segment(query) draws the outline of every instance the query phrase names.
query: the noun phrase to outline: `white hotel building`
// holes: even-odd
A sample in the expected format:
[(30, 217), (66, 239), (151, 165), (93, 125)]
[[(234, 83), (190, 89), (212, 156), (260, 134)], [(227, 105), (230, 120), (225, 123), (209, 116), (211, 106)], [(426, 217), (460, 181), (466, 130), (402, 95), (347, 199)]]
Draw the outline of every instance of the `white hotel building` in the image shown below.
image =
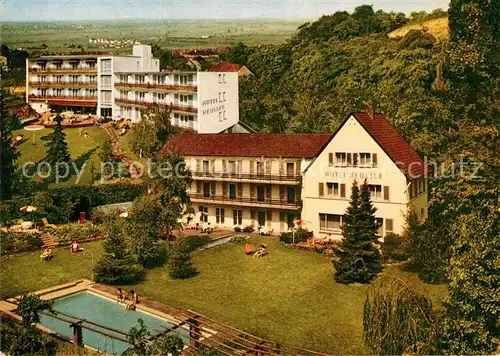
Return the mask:
[(140, 120), (140, 110), (155, 102), (172, 107), (172, 125), (188, 128), (200, 133), (218, 133), (234, 126), (239, 122), (238, 91), (238, 74), (231, 72), (201, 72), (159, 71), (159, 59), (152, 57), (151, 47), (146, 45), (134, 45), (132, 56), (113, 56), (97, 53), (45, 56), (26, 59), (26, 100), (38, 113), (47, 113), (51, 110), (62, 111), (67, 110), (104, 116), (129, 119), (133, 122)]
[(379, 235), (384, 236), (390, 232), (401, 233), (405, 225), (405, 217), (411, 209), (421, 219), (427, 218), (427, 185), (425, 164), (413, 148), (401, 137), (383, 114), (359, 112), (350, 115), (334, 134), (225, 134), (207, 135), (183, 134), (173, 138), (162, 150), (174, 150), (183, 155), (192, 172), (193, 178), (190, 195), (194, 210), (207, 213), (206, 220), (212, 224), (230, 228), (249, 225), (262, 226), (275, 233), (289, 230), (297, 219), (301, 219), (307, 229), (312, 230), (315, 236), (327, 236), (333, 239), (340, 239), (342, 220), (348, 206), (353, 180), (361, 184), (366, 179), (370, 187), (373, 204), (377, 209), (375, 214), (379, 224)]

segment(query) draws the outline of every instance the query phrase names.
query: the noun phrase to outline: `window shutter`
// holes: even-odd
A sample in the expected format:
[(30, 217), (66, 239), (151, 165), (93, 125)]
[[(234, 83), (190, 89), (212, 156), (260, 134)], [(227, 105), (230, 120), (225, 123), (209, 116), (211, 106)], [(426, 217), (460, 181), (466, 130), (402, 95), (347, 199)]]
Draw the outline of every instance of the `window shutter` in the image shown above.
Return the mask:
[(268, 221), (272, 221), (272, 212), (271, 210), (267, 210), (267, 219)]
[(385, 224), (386, 222), (386, 234), (390, 232), (393, 232), (393, 219), (386, 219)]
[(227, 160), (222, 160), (223, 171), (224, 173), (227, 172)]
[(319, 183), (319, 196), (322, 197), (324, 196), (324, 183)]
[(253, 174), (254, 173), (254, 169), (255, 161), (252, 160), (249, 162), (250, 166), (250, 174)]
[(352, 165), (352, 153), (347, 153), (347, 163), (349, 166)]
[(223, 182), (222, 184), (222, 188), (223, 192), (222, 191), (223, 197), (227, 197), (228, 193), (228, 184), (227, 182)]
[(358, 153), (353, 153), (353, 166), (358, 166)]
[(384, 186), (384, 200), (389, 200), (390, 196), (389, 195), (389, 186)]
[(241, 199), (243, 191), (243, 187), (242, 183), (238, 183), (238, 197), (240, 197)]
[(211, 182), (210, 184), (211, 192), (211, 196), (215, 196), (216, 188), (216, 184), (215, 182)]
[(282, 203), (285, 199), (285, 187), (281, 185), (280, 186), (280, 200)]
[(266, 200), (269, 200), (270, 202), (271, 198), (271, 194), (272, 190), (271, 186), (266, 186)]
[(250, 185), (250, 196), (252, 199), (256, 197), (256, 190), (255, 185), (251, 184)]
[(215, 161), (214, 159), (210, 161), (210, 172), (213, 173), (214, 173), (215, 169)]
[(280, 176), (283, 176), (284, 174), (285, 169), (284, 166), (285, 168), (285, 163), (283, 162), (279, 162), (279, 172)]
[(201, 160), (197, 159), (196, 162), (196, 171), (199, 172), (201, 171)]
[(265, 173), (267, 174), (271, 174), (271, 170), (272, 164), (271, 160), (266, 160), (265, 163)]
[(251, 220), (255, 220), (256, 211), (252, 209), (251, 209), (250, 213), (251, 217)]
[(341, 185), (340, 183), (340, 196), (343, 198), (347, 197), (346, 196), (346, 186), (343, 182)]
[(301, 166), (300, 161), (299, 161), (295, 163), (295, 167), (296, 175), (299, 176), (300, 176), (301, 172)]
[(197, 181), (196, 184), (197, 188), (196, 189), (197, 194), (201, 194), (202, 188), (202, 183), (199, 181)]
[(373, 153), (372, 156), (372, 165), (373, 167), (377, 167), (378, 162), (378, 158), (376, 153)]
[(330, 165), (334, 165), (334, 157), (333, 153), (329, 153), (329, 163)]
[(243, 162), (242, 160), (238, 160), (237, 163), (237, 168), (236, 166), (237, 173), (241, 173), (242, 172), (242, 168)]

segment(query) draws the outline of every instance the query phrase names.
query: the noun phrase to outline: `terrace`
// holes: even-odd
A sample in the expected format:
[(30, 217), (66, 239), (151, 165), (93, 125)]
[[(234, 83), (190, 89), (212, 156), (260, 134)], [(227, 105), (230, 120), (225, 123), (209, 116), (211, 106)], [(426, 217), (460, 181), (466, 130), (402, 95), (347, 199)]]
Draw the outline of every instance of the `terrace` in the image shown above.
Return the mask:
[(193, 92), (197, 92), (197, 85), (169, 85), (165, 84), (145, 83), (130, 83), (118, 82), (114, 84), (116, 88), (135, 88), (152, 89), (156, 89), (170, 91), (180, 91)]

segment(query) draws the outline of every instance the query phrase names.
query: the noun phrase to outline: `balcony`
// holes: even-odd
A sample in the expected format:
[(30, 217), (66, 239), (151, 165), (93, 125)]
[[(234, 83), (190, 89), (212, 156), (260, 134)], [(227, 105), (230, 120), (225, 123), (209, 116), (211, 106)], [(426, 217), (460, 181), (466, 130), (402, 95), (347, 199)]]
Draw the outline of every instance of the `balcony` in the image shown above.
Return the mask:
[(179, 85), (154, 84), (150, 83), (125, 83), (119, 82), (114, 84), (116, 88), (136, 88), (151, 89), (155, 89), (171, 91), (180, 91), (193, 92), (197, 92), (197, 86)]
[(48, 81), (44, 82), (36, 81), (30, 81), (28, 86), (39, 87), (86, 87), (97, 88), (97, 82), (54, 82)]
[(44, 95), (30, 94), (29, 97), (31, 99), (52, 100), (58, 100), (79, 101), (97, 101), (97, 96), (88, 97), (82, 96), (59, 95)]
[(264, 208), (274, 208), (286, 210), (299, 210), (301, 207), (301, 201), (299, 200), (292, 201), (285, 199), (257, 199), (257, 197), (236, 197), (232, 199), (228, 196), (216, 195), (205, 196), (205, 194), (191, 193), (189, 195), (192, 202), (203, 203), (209, 203), (225, 205)]
[(53, 67), (37, 68), (31, 67), (30, 69), (29, 67), (29, 72), (38, 73), (97, 73), (97, 68), (95, 67), (75, 67), (77, 68), (69, 67), (64, 67), (59, 68)]
[(117, 104), (134, 105), (134, 106), (147, 107), (152, 105), (155, 104), (162, 106), (170, 107), (171, 109), (175, 111), (179, 111), (189, 113), (197, 113), (197, 108), (171, 105), (159, 103), (153, 103), (148, 101), (136, 100), (118, 98), (114, 100)]
[(250, 173), (222, 172), (223, 171), (215, 172), (192, 171), (192, 176), (195, 180), (222, 181), (235, 181), (263, 183), (286, 184), (299, 184), (302, 180), (302, 175), (295, 175), (263, 174), (254, 172)]

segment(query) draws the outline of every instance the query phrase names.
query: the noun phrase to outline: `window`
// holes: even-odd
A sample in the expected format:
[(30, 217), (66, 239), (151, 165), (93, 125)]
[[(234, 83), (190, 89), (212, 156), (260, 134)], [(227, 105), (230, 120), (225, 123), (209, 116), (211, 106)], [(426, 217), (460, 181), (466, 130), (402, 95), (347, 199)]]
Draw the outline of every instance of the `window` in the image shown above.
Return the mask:
[(225, 221), (224, 212), (225, 214), (224, 208), (216, 208), (216, 223), (219, 224), (223, 224), (225, 223), (224, 219)]
[(229, 198), (232, 199), (236, 199), (237, 191), (237, 187), (235, 183), (230, 183), (229, 186)]
[(101, 92), (101, 95), (103, 103), (110, 104), (111, 104), (111, 92), (109, 91), (105, 91)]
[(56, 89), (55, 90), (55, 95), (60, 97), (63, 96), (63, 89), (58, 89), (60, 88)]
[(261, 202), (265, 201), (265, 186), (260, 185), (258, 186), (257, 187), (257, 201)]
[(98, 82), (97, 81), (97, 77), (96, 75), (93, 75), (89, 76), (89, 82), (94, 83)]
[(71, 89), (71, 93), (73, 97), (75, 97), (79, 96), (79, 94), (80, 90), (78, 89)]
[(78, 62), (70, 62), (72, 70), (73, 69), (77, 69), (78, 67)]
[(57, 69), (61, 69), (62, 67), (62, 62), (55, 62), (53, 63), (55, 68)]
[(320, 222), (320, 230), (323, 231), (340, 231), (343, 221), (343, 216), (339, 215), (329, 214), (321, 214), (320, 212), (319, 216)]
[(75, 83), (80, 82), (79, 78), (81, 77), (77, 75), (70, 75), (69, 78), (71, 83)]
[(318, 188), (318, 195), (319, 197), (323, 197), (324, 195), (324, 183), (319, 183)]
[(136, 93), (137, 97), (136, 98), (137, 100), (142, 102), (145, 101), (145, 93), (143, 92), (140, 92)]
[(294, 163), (292, 162), (288, 162), (286, 165), (286, 173), (288, 177), (290, 177), (294, 176)]
[(393, 219), (385, 219), (386, 229), (386, 234), (393, 232)]
[(144, 83), (144, 75), (135, 75), (135, 83), (142, 84)]
[(296, 202), (296, 188), (294, 187), (289, 186), (285, 189), (287, 189), (287, 202), (291, 204), (295, 204)]
[(377, 233), (375, 233), (379, 236), (382, 236), (383, 234), (383, 218), (376, 218), (377, 228), (378, 226)]
[(59, 76), (54, 76), (55, 82), (59, 83), (62, 82), (63, 82), (63, 76), (61, 75), (57, 75)]
[(382, 186), (380, 185), (369, 185), (370, 193), (372, 199), (381, 199), (382, 197)]
[(203, 174), (207, 174), (209, 171), (209, 161), (205, 161), (207, 160), (203, 161), (203, 165), (202, 168), (203, 166), (202, 170)]
[(235, 174), (237, 173), (236, 170), (237, 166), (236, 165), (236, 161), (228, 161), (228, 166), (230, 175), (231, 174)]
[(208, 207), (203, 206), (199, 206), (199, 211), (202, 213), (200, 218), (200, 222), (204, 222), (207, 223), (208, 221)]
[(164, 93), (158, 93), (157, 95), (159, 102), (164, 102), (166, 98), (166, 94)]
[(203, 182), (203, 196), (206, 197), (210, 197), (210, 183), (205, 182), (204, 184)]
[(384, 200), (390, 200), (389, 190), (389, 186), (384, 186), (383, 188)]
[(111, 71), (111, 60), (109, 59), (104, 59), (102, 60), (101, 61), (101, 71), (106, 72)]
[(107, 88), (111, 87), (111, 76), (102, 76), (101, 79), (101, 86)]
[(336, 152), (335, 155), (336, 161), (336, 165), (344, 166), (347, 165), (347, 157), (346, 153), (342, 152)]
[(96, 62), (94, 61), (87, 61), (87, 64), (89, 68), (95, 68), (96, 66)]
[(242, 210), (237, 209), (233, 209), (233, 225), (242, 225)]
[(257, 175), (263, 175), (264, 173), (264, 162), (258, 161), (257, 162)]
[(359, 164), (362, 166), (371, 166), (371, 154), (369, 153), (359, 153)]
[(328, 182), (327, 185), (327, 196), (331, 197), (335, 197), (339, 196), (339, 185), (338, 183), (334, 183)]

